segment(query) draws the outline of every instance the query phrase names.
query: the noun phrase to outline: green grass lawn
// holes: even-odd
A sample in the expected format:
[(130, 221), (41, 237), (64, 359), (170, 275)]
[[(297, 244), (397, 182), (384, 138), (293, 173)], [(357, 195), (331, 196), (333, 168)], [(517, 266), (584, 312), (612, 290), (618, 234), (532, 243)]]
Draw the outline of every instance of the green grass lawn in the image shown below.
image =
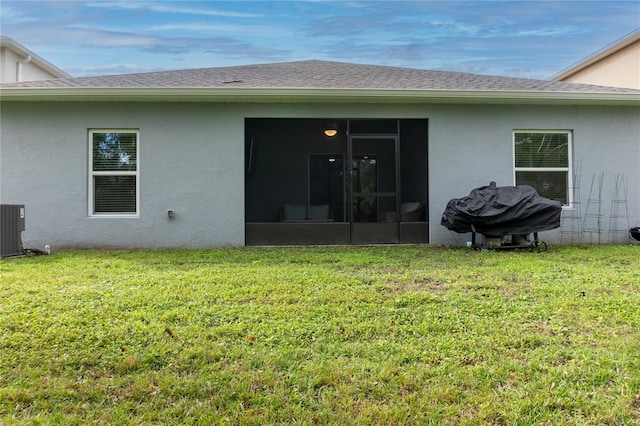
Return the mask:
[(286, 248), (248, 248), (209, 250), (59, 252), (49, 256), (0, 260), (0, 424), (369, 424), (640, 425), (640, 246), (553, 247), (544, 253), (479, 251), (432, 247), (404, 246), (398, 247)]

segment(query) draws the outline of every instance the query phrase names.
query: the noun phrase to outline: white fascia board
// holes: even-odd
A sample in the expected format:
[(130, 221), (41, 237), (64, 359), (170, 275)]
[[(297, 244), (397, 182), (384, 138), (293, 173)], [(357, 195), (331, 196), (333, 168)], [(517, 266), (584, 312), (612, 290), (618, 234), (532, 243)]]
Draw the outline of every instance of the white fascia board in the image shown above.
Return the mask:
[(333, 102), (341, 102), (444, 103), (556, 104), (579, 104), (640, 105), (640, 93), (602, 92), (555, 92), (533, 91), (407, 90), (350, 89), (246, 88), (57, 88), (27, 87), (13, 88), (9, 87), (0, 89), (0, 101), (84, 101), (103, 102), (124, 101), (147, 102), (169, 101), (184, 102), (321, 102), (329, 100)]

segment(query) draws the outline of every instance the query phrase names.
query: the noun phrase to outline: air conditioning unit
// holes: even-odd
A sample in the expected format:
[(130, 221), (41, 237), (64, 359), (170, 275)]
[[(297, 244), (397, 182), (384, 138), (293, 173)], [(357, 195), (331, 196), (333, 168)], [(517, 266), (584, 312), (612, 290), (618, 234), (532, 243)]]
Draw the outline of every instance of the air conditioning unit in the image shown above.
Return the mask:
[(24, 253), (22, 241), (22, 233), (25, 229), (25, 205), (0, 204), (0, 257), (5, 257), (23, 255)]

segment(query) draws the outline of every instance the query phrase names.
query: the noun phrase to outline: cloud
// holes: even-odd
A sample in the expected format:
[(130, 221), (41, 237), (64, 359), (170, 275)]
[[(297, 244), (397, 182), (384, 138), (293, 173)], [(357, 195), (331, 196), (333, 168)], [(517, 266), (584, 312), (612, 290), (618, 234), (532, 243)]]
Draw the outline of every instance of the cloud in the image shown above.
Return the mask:
[(160, 71), (167, 69), (165, 68), (152, 67), (148, 68), (141, 68), (140, 66), (131, 64), (117, 64), (117, 65), (98, 67), (100, 66), (92, 67), (72, 67), (64, 70), (76, 77), (84, 77), (102, 75), (127, 74)]
[[(423, 38), (440, 42), (459, 37), (493, 38), (510, 37), (555, 37), (579, 34), (584, 34), (588, 28), (567, 22), (566, 15), (576, 14), (575, 5), (567, 6), (564, 1), (560, 7), (553, 3), (551, 8), (542, 7), (540, 0), (530, 14), (529, 9), (534, 3), (525, 1), (485, 1), (481, 2), (385, 2), (379, 6), (377, 2), (368, 10), (349, 10), (349, 13), (335, 14), (325, 14), (305, 22), (298, 30), (299, 34), (311, 37), (328, 38), (366, 36), (372, 34), (379, 38), (381, 34), (394, 38), (398, 34)], [(597, 20), (596, 16), (591, 16), (591, 21), (595, 24)], [(407, 13), (408, 6), (412, 9), (411, 13)], [(548, 10), (544, 15), (540, 10)]]
[(240, 34), (244, 36), (250, 35), (264, 37), (285, 37), (291, 35), (291, 31), (286, 29), (261, 25), (245, 25), (223, 24), (199, 23), (184, 22), (182, 23), (176, 23), (148, 26), (143, 29), (148, 32), (182, 32), (205, 33), (209, 33), (213, 32), (226, 34), (231, 33)]
[(227, 37), (210, 37), (204, 38), (182, 37), (177, 37), (173, 38), (161, 38), (155, 43), (148, 43), (141, 49), (146, 52), (158, 54), (184, 54), (190, 52), (197, 52), (222, 54), (228, 57), (245, 57), (254, 55), (263, 59), (284, 58), (292, 52), (287, 49), (281, 49), (269, 47), (265, 47), (231, 38)]
[[(86, 6), (111, 10), (115, 9), (134, 10), (149, 12), (154, 12), (203, 16), (215, 16), (241, 18), (256, 18), (262, 16), (258, 14), (216, 9), (201, 7), (191, 7), (170, 5), (159, 2), (86, 2)], [(223, 4), (223, 2), (209, 2), (209, 4)]]

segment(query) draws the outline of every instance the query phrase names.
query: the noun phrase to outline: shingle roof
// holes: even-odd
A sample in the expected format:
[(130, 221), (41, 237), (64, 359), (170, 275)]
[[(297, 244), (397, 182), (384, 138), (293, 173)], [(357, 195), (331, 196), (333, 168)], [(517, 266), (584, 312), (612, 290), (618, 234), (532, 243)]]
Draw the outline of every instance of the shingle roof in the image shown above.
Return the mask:
[(226, 67), (194, 69), (133, 74), (61, 79), (1, 85), (5, 88), (131, 89), (176, 88), (192, 89), (197, 88), (293, 89), (345, 89), (400, 90), (464, 91), (523, 91), (546, 92), (601, 93), (640, 93), (636, 90), (539, 80), (493, 76), (454, 72), (434, 71), (384, 66), (364, 65), (338, 62), (311, 60), (307, 61)]

